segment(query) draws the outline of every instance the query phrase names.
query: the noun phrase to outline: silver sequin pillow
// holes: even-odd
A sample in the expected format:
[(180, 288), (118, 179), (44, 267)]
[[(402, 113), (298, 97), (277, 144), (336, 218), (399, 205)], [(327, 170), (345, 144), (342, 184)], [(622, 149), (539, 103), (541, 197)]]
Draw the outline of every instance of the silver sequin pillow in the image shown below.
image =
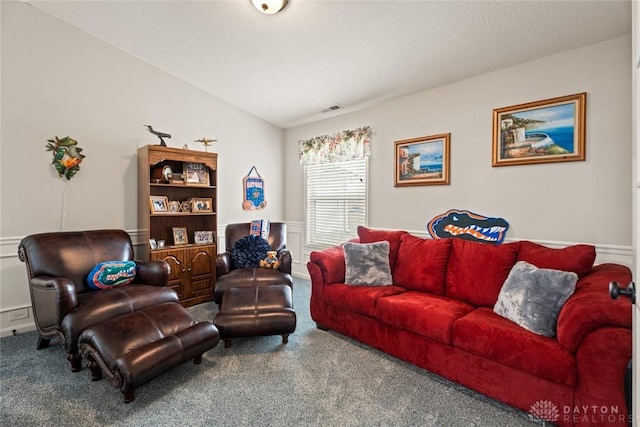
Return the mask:
[(550, 269), (539, 268), (524, 261), (518, 261), (510, 272), (501, 290), (494, 308), (494, 312), (510, 320), (524, 328), (537, 334), (549, 337), (555, 336), (558, 316), (561, 309), (565, 302), (574, 291), (578, 277), (576, 273)]
[(363, 244), (349, 242), (343, 243), (343, 248), (345, 256), (345, 284), (351, 285), (374, 286), (384, 286), (392, 284), (392, 276), (389, 261), (389, 257), (390, 245), (388, 241)]

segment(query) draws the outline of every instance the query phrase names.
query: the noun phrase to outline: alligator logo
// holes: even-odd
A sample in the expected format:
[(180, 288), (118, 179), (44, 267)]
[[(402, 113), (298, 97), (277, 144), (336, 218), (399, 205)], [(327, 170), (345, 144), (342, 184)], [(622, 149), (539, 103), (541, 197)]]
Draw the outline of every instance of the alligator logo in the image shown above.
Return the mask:
[(498, 244), (502, 243), (504, 239), (509, 226), (508, 222), (502, 218), (492, 218), (481, 215), (465, 210), (457, 210), (453, 209), (446, 212), (433, 218), (427, 225), (427, 229), (432, 238), (437, 239), (457, 237), (466, 240), (487, 243)]

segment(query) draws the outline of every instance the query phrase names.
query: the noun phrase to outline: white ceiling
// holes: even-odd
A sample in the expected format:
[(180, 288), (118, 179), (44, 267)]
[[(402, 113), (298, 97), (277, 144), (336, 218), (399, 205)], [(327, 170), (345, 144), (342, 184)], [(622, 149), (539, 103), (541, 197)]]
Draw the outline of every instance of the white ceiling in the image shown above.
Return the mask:
[[(249, 0), (189, 1), (46, 1), (32, 0), (30, 4), (61, 19), (242, 109), (282, 128), (287, 128), (373, 105), (380, 102), (542, 57), (631, 33), (631, 0), (589, 1), (514, 0), (510, 1), (347, 1), (292, 0), (278, 15), (265, 15), (257, 11)], [(322, 109), (337, 103), (344, 109), (329, 113), (320, 113)]]

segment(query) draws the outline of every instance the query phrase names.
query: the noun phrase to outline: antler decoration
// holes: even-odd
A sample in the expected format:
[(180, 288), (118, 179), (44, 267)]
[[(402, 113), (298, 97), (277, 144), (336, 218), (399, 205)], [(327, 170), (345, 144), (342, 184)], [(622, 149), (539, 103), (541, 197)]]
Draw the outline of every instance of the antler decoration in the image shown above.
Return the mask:
[(65, 177), (69, 181), (80, 169), (80, 164), (86, 156), (81, 154), (82, 150), (78, 145), (77, 141), (67, 136), (61, 139), (56, 136), (52, 139), (46, 140), (50, 143), (46, 144), (47, 151), (53, 151), (53, 164), (60, 177)]

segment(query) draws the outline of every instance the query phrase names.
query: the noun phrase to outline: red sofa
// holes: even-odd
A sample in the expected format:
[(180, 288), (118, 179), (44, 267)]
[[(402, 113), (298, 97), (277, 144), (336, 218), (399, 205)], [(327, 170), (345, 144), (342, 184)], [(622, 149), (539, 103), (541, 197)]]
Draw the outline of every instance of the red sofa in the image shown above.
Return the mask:
[[(627, 267), (615, 264), (593, 265), (596, 249), (586, 244), (560, 249), (552, 249), (527, 241), (495, 245), (479, 243), (458, 239), (421, 239), (402, 231), (376, 230), (360, 227), (355, 242), (368, 243), (387, 240), (390, 244), (389, 262), (394, 284), (387, 286), (353, 286), (345, 284), (345, 257), (342, 246), (312, 252), (307, 265), (312, 284), (310, 307), (312, 317), (320, 329), (331, 329), (547, 421), (562, 426), (627, 426), (628, 422), (623, 386), (625, 370), (632, 353), (631, 334), (631, 305), (628, 299), (611, 300), (608, 293), (608, 282), (615, 281), (625, 285), (631, 281), (631, 272)], [(556, 337), (546, 337), (530, 332), (494, 312), (493, 307), (511, 269), (519, 259), (541, 268), (574, 271), (579, 277), (575, 291), (563, 305), (558, 317)]]

